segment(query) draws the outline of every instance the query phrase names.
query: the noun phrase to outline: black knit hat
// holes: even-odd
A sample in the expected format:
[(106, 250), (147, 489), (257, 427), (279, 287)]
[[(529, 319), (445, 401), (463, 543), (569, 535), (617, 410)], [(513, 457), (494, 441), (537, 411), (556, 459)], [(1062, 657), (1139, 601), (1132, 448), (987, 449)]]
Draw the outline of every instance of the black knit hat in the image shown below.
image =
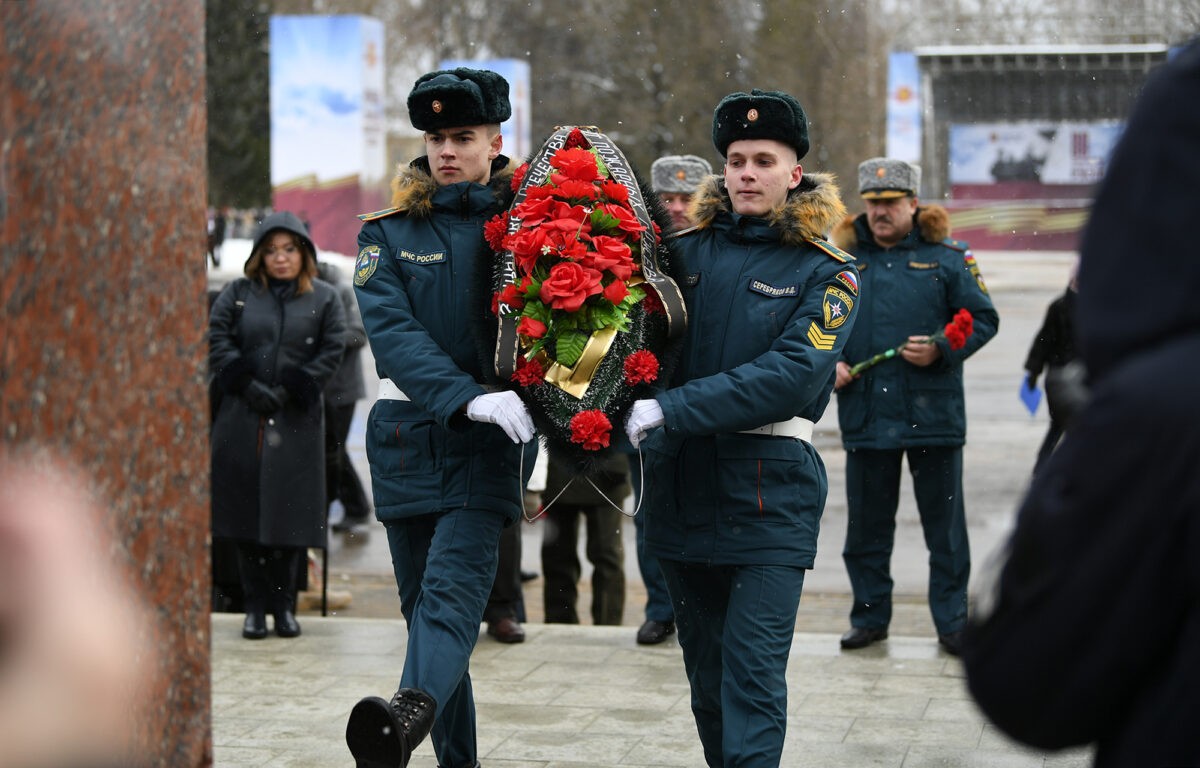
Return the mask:
[(509, 100), (509, 83), (500, 75), (491, 71), (465, 68), (427, 73), (418, 79), (408, 97), (407, 104), (412, 125), (418, 130), (429, 131), (465, 126), (499, 124), (511, 117), (511, 106)]
[(712, 135), (714, 144), (722, 156), (726, 156), (728, 145), (737, 140), (758, 139), (773, 139), (793, 147), (796, 151), (798, 159), (803, 157), (809, 149), (808, 128), (805, 113), (796, 99), (787, 93), (754, 89), (749, 94), (741, 92), (728, 95), (718, 104), (714, 112)]

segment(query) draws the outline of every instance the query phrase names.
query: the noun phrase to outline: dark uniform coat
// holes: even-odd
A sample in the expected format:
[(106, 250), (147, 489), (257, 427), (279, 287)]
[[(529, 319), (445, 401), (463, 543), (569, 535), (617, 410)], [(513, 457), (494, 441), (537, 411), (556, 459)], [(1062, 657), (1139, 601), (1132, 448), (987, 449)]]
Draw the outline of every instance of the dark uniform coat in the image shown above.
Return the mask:
[(974, 318), (974, 331), (962, 349), (952, 350), (944, 340), (937, 341), (942, 357), (930, 366), (914, 366), (897, 357), (867, 369), (859, 378), (838, 391), (838, 412), (843, 444), (847, 450), (859, 448), (884, 450), (924, 446), (961, 446), (965, 443), (966, 423), (962, 363), (996, 334), (999, 320), (967, 244), (947, 238), (950, 223), (945, 210), (937, 205), (918, 208), (917, 224), (903, 241), (886, 250), (875, 243), (864, 214), (842, 223), (834, 233), (833, 241), (856, 256), (863, 294), (870, 298), (861, 306), (855, 328), (842, 351), (842, 359), (852, 365), (904, 342), (911, 335), (930, 335), (946, 326), (958, 309), (968, 309)]
[(665, 429), (654, 431), (644, 442), (646, 543), (659, 557), (682, 562), (812, 566), (827, 489), (825, 467), (810, 442), (738, 432), (797, 417), (818, 421), (829, 400), (837, 358), (854, 322), (858, 302), (857, 275), (852, 258), (820, 239), (845, 211), (830, 176), (807, 173), (774, 220), (734, 214), (722, 181), (714, 176), (698, 192), (696, 228), (682, 232), (673, 243), (684, 268), (683, 288), (689, 316), (684, 352), (670, 388), (656, 397), (665, 415)]
[[(343, 353), (344, 313), (334, 287), (315, 279), (312, 292), (296, 295), (292, 287), (281, 297), (261, 284), (242, 277), (230, 283), (215, 300), (210, 318), (210, 366), (224, 390), (212, 429), (212, 536), (280, 547), (324, 547), (326, 543), (323, 407), (321, 390), (338, 365)], [(270, 416), (259, 416), (238, 393), (252, 379), (286, 388), (289, 396), (283, 408)]]
[[(507, 157), (494, 160), (490, 186), (464, 182), (439, 187), (429, 174), (426, 158), (421, 158), (398, 176), (393, 208), (363, 217), (355, 279), (357, 298), (380, 378), (390, 379), (410, 400), (380, 399), (371, 409), (366, 440), (377, 517), (383, 522), (453, 508), (495, 509), (515, 521), (523, 500), (522, 451), (496, 426), (467, 420), (464, 405), (485, 391), (486, 374), (479, 340), (488, 298), (477, 293), (488, 289), (479, 272), (493, 257), (481, 234), (484, 222), (507, 206), (512, 197)], [(524, 467), (526, 475), (532, 472), (536, 443), (530, 441)]]
[[(1150, 77), (1102, 183), (1081, 248), (1077, 321), (1081, 354), (1090, 377), (1091, 398), (1034, 481), (1023, 504), (995, 588), (985, 590), (968, 631), (963, 656), (969, 687), (984, 713), (1006, 733), (1027, 744), (1049, 749), (1094, 743), (1096, 767), (1200, 766), (1200, 419), (1195, 377), (1200, 371), (1200, 261), (1195, 240), (1195, 187), (1200, 171), (1200, 44), (1195, 42)], [(1168, 275), (1160, 280), (1137, 266), (1144, 256), (1167, 257)]]

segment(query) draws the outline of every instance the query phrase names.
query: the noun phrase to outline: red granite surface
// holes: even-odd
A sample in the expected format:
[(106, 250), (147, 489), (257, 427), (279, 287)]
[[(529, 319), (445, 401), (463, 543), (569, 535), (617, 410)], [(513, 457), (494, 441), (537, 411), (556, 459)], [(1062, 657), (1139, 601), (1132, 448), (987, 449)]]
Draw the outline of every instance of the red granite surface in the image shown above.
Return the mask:
[(191, 0), (25, 0), (0, 3), (0, 300), (0, 437), (7, 448), (45, 447), (83, 468), (100, 490), (110, 517), (104, 522), (114, 534), (113, 559), (125, 564), (156, 617), (143, 628), (158, 648), (153, 716), (138, 726), (144, 764), (180, 767), (211, 765), (209, 678), (208, 451), (204, 367), (206, 182), (204, 76), (204, 4)]

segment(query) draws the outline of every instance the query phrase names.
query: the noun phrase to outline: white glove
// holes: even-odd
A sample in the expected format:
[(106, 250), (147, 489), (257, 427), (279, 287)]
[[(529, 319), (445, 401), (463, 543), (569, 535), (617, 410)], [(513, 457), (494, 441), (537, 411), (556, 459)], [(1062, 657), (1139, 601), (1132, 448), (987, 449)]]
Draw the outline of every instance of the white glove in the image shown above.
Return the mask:
[(534, 424), (527, 408), (518, 395), (512, 391), (504, 391), (477, 396), (467, 404), (467, 417), (474, 421), (495, 424), (501, 427), (514, 443), (524, 443), (532, 439), (534, 432)]
[(641, 440), (644, 439), (649, 430), (664, 424), (664, 414), (662, 408), (655, 399), (641, 399), (634, 402), (627, 416), (625, 424), (625, 431), (633, 447), (638, 447)]

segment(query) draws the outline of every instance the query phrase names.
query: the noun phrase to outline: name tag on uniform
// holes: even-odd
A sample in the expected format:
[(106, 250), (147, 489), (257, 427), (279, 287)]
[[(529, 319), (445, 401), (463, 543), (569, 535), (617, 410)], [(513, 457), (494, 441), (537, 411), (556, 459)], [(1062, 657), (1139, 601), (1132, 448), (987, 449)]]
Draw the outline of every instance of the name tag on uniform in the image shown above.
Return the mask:
[(430, 264), (444, 262), (446, 258), (445, 252), (419, 253), (415, 253), (401, 249), (399, 253), (399, 259), (416, 264)]
[(773, 298), (796, 297), (800, 291), (798, 285), (778, 286), (774, 286), (758, 280), (751, 280), (749, 287), (751, 291)]
[(939, 265), (938, 262), (925, 262), (909, 261), (907, 265), (910, 269), (924, 270), (937, 269)]

